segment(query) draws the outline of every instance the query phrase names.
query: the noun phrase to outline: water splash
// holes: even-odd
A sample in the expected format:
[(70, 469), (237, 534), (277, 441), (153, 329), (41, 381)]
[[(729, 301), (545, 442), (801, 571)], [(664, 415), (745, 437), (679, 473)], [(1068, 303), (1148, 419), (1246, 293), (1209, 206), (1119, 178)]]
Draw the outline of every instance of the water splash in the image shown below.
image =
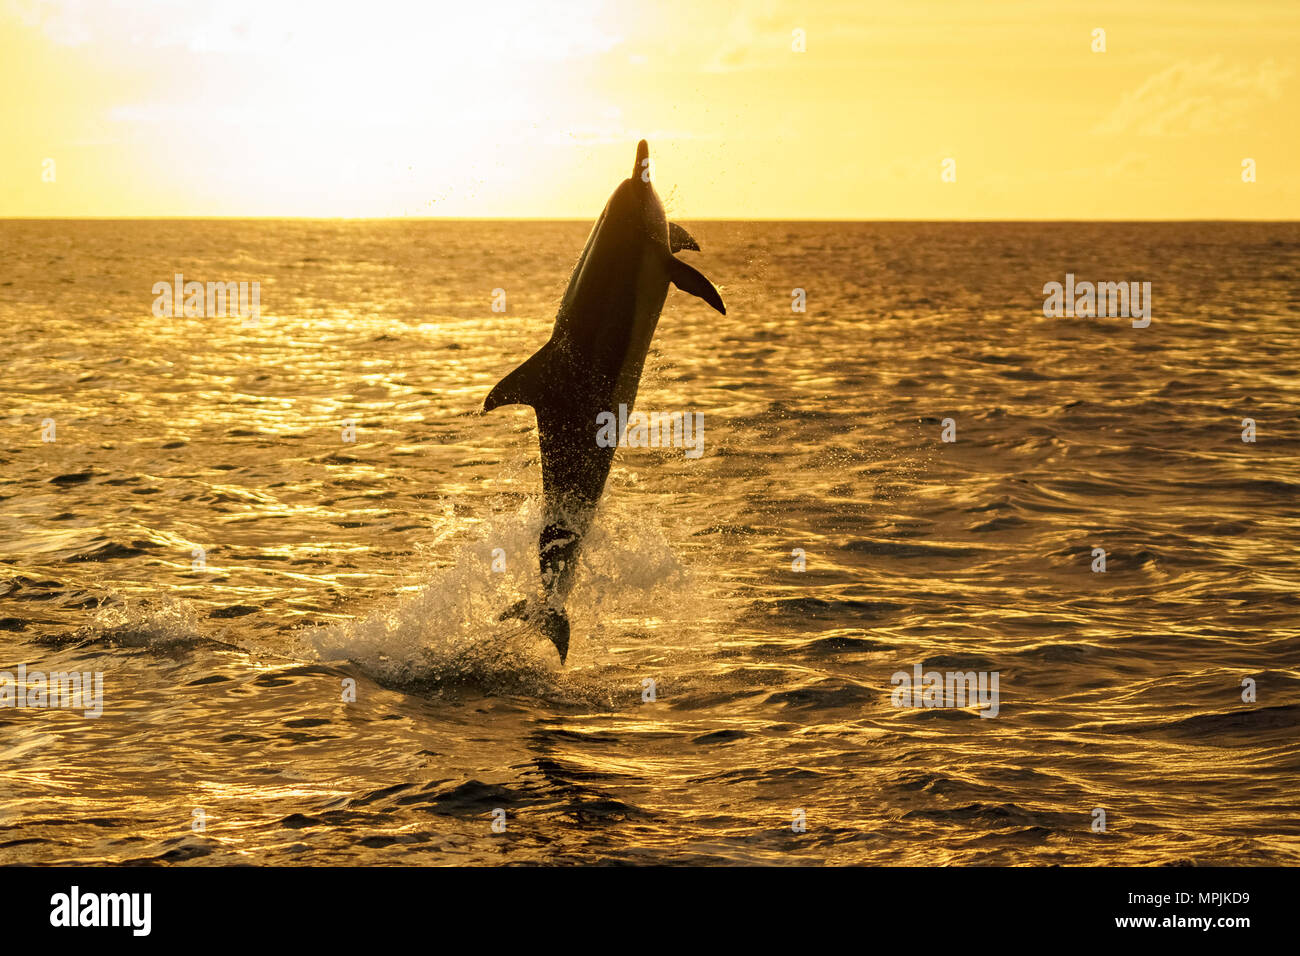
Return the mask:
[[(377, 609), (355, 620), (296, 632), (302, 656), (319, 661), (349, 661), (380, 683), (407, 688), (475, 687), (490, 693), (520, 693), (553, 697), (560, 688), (575, 689), (574, 671), (596, 667), (611, 620), (652, 627), (660, 623), (665, 606), (679, 608), (706, 599), (653, 516), (607, 503), (587, 539), (575, 588), (568, 603), (576, 638), (568, 669), (561, 671), (552, 645), (528, 625), (516, 621), (498, 622), (499, 613), (517, 599), (540, 592), (536, 547), (543, 516), (540, 499), (532, 498), (516, 511), (496, 513), (476, 526), (474, 539), (452, 544), (442, 566), (430, 570), (417, 585), (395, 595)], [(683, 592), (696, 595), (682, 603)]]
[(155, 598), (122, 597), (110, 588), (104, 596), (90, 623), (74, 631), (73, 640), (100, 642), (126, 647), (138, 647), (159, 650), (181, 649), (207, 643), (221, 643), (201, 633), (196, 609), (193, 603), (171, 597)]

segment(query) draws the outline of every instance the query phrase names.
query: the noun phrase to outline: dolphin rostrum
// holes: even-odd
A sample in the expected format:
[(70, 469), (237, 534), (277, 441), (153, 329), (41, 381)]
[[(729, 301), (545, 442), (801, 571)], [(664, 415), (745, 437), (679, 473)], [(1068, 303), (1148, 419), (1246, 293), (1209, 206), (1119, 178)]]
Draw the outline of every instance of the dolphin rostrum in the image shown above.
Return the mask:
[(543, 592), (540, 600), (521, 600), (502, 613), (501, 620), (521, 618), (535, 626), (554, 643), (562, 665), (567, 657), (570, 627), (563, 607), (572, 588), (581, 541), (589, 528), (606, 481), (616, 448), (596, 443), (598, 414), (633, 407), (645, 359), (670, 284), (701, 298), (723, 315), (726, 309), (717, 290), (704, 275), (672, 254), (682, 249), (700, 249), (694, 239), (678, 225), (669, 223), (651, 180), (648, 144), (641, 140), (631, 176), (617, 187), (593, 228), (573, 270), (548, 343), (493, 388), (482, 406), (485, 412), (506, 404), (531, 404), (537, 416), (543, 475), (544, 521), (538, 542)]

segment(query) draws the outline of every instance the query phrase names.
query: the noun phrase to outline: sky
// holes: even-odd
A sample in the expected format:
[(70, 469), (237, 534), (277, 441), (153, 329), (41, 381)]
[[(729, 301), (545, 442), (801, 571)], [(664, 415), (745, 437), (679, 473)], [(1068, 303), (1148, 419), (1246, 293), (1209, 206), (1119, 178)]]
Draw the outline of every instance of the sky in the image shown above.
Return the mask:
[[(1300, 219), (1300, 0), (803, 0), (467, 0), (364, 0), (0, 0), (0, 217), (304, 216), (309, 217), (594, 217), (633, 162), (637, 139), (649, 139), (658, 191), (675, 218), (860, 219)], [(1249, 159), (1255, 182), (1242, 180)]]

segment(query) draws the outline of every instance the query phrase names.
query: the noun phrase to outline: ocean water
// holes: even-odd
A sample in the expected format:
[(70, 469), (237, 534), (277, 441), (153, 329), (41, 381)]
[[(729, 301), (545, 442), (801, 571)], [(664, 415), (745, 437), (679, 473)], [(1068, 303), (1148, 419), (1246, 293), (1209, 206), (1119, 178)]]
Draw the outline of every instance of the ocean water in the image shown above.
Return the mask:
[[(531, 409), (474, 414), (491, 386), (544, 342), (589, 222), (0, 221), (0, 669), (102, 672), (103, 713), (0, 706), (0, 863), (375, 864), (629, 863), (762, 864), (1252, 864), (1300, 862), (1300, 506), (1300, 224), (688, 223), (704, 251), (684, 254), (722, 289), (728, 316), (670, 290), (637, 407), (704, 414), (704, 451), (621, 449), (569, 604), (574, 644), (564, 669), (548, 643), (496, 613), (537, 586), (540, 468)], [(1072, 273), (1080, 280), (1151, 282), (1151, 326), (1119, 318), (1044, 318), (1042, 286)], [(261, 320), (152, 315), (152, 286), (177, 274), (201, 281), (259, 281)], [(998, 675), (997, 716), (975, 708), (895, 706), (893, 674), (917, 667)], [(792, 312), (792, 289), (806, 290), (807, 312)]]

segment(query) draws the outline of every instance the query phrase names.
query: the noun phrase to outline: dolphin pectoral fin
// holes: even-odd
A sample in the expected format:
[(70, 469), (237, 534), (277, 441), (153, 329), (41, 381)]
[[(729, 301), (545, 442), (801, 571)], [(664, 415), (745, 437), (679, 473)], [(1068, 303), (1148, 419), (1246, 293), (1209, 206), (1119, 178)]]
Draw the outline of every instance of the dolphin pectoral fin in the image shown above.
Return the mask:
[(670, 251), (675, 253), (683, 249), (700, 251), (700, 247), (695, 239), (681, 226), (676, 223), (669, 223), (669, 239)]
[(548, 366), (549, 350), (545, 346), (524, 363), (505, 377), (491, 391), (484, 402), (483, 413), (504, 405), (517, 404), (526, 404), (536, 407), (543, 398), (550, 378)]
[(668, 260), (669, 280), (681, 290), (701, 298), (722, 314), (726, 315), (726, 309), (720, 295), (709, 279), (691, 266), (669, 255)]

